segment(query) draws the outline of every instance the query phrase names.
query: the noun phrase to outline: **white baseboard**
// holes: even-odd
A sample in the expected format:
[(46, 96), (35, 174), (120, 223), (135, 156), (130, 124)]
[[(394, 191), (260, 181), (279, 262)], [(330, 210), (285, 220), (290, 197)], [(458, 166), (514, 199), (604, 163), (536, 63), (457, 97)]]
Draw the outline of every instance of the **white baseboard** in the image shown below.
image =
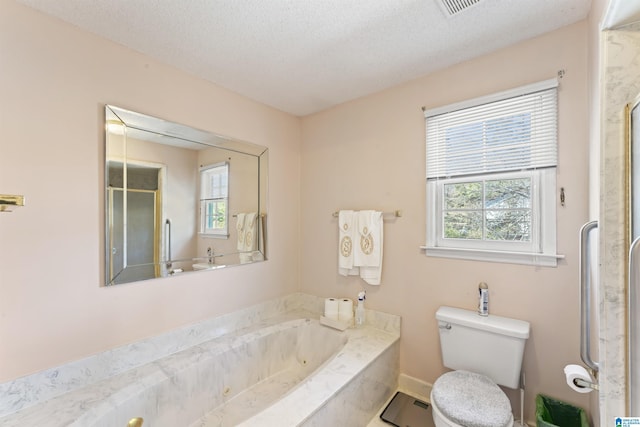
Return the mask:
[(432, 387), (432, 384), (428, 383), (417, 378), (412, 377), (408, 375), (401, 373), (398, 379), (398, 389), (403, 392), (423, 401), (428, 402), (430, 401), (430, 395)]

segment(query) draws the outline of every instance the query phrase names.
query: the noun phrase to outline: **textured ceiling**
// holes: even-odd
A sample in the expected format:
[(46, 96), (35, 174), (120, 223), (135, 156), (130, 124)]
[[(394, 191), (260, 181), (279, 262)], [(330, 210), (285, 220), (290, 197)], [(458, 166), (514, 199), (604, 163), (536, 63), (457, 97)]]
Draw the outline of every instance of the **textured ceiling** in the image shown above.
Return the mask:
[(584, 19), (588, 15), (591, 0), (483, 0), (450, 18), (436, 0), (55, 0), (17, 0), (25, 4), (253, 99), (295, 115), (302, 116), (390, 87), (446, 67)]

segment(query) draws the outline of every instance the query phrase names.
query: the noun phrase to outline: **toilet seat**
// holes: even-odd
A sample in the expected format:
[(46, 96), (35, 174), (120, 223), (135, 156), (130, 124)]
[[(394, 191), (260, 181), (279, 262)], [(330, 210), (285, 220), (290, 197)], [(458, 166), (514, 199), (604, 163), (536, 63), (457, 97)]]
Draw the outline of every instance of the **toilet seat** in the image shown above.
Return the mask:
[(508, 427), (513, 425), (513, 417), (509, 400), (502, 390), (489, 378), (483, 375), (466, 371), (459, 370), (446, 373), (439, 377), (433, 385), (431, 396), (432, 405), (445, 417), (453, 423), (468, 427)]

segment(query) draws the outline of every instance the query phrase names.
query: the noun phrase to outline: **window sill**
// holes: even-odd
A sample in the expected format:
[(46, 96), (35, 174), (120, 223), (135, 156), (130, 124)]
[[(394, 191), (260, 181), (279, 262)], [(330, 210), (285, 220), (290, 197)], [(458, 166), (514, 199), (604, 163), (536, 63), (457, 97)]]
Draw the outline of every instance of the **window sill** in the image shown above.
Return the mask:
[(214, 234), (202, 233), (198, 233), (199, 236), (203, 238), (222, 239), (227, 239), (231, 236), (228, 234)]
[(485, 250), (469, 249), (447, 248), (421, 246), (425, 251), (427, 256), (458, 259), (482, 261), (487, 262), (496, 262), (518, 264), (548, 267), (557, 267), (557, 259), (564, 259), (564, 255), (554, 254), (542, 254), (519, 252), (512, 252)]

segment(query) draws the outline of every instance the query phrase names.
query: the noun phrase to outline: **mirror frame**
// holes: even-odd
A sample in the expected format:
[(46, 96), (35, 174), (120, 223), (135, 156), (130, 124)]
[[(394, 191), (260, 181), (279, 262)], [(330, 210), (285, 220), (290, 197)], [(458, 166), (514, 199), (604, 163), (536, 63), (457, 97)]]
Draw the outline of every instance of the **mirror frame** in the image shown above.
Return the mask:
[[(173, 276), (177, 274), (214, 270), (221, 268), (247, 264), (267, 260), (266, 240), (268, 181), (268, 147), (228, 137), (107, 104), (104, 110), (104, 184), (102, 189), (104, 196), (104, 230), (103, 235), (105, 252), (104, 257), (104, 287), (113, 285)], [(148, 142), (195, 149), (215, 148), (223, 150), (230, 155), (247, 155), (257, 159), (256, 234), (259, 239), (255, 250), (244, 252), (236, 249), (232, 252), (215, 253), (215, 256), (201, 255), (197, 253), (192, 256), (172, 259), (167, 254), (165, 244), (171, 245), (163, 235), (166, 231), (166, 226), (171, 226), (168, 218), (165, 226), (163, 213), (156, 214), (157, 221), (154, 226), (154, 234), (160, 235), (160, 258), (154, 254), (154, 263), (126, 265), (126, 228), (122, 232), (124, 243), (123, 269), (112, 275), (112, 223), (110, 219), (110, 163), (122, 163), (124, 169), (131, 164), (135, 165), (141, 161), (128, 159), (124, 149), (122, 157), (110, 155), (110, 134), (124, 133), (122, 145), (126, 146), (127, 135), (149, 135), (154, 141)], [(153, 276), (116, 282), (118, 275), (137, 267), (152, 267), (154, 271)], [(215, 237), (202, 237), (199, 225), (200, 195), (198, 194), (200, 179), (198, 176), (195, 192), (198, 205), (193, 207), (196, 214), (196, 239), (215, 239)], [(202, 270), (178, 268), (175, 265), (195, 265), (203, 262), (207, 265)], [(227, 226), (232, 230), (231, 218), (241, 214), (227, 211), (228, 219)], [(126, 173), (123, 173), (123, 195), (127, 193)], [(165, 165), (165, 171), (160, 172), (161, 180), (167, 181)], [(112, 126), (119, 126), (123, 129), (114, 133)], [(122, 216), (127, 216), (126, 206)], [(194, 170), (198, 170), (198, 165), (194, 165)]]

